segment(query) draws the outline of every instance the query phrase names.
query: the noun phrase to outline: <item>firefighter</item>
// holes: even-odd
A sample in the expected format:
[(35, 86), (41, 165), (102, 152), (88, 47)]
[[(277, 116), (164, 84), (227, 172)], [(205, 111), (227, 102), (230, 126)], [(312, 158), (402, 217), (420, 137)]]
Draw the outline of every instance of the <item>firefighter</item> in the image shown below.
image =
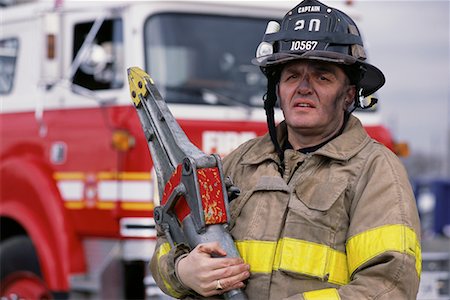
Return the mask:
[[(231, 204), (231, 233), (242, 258), (215, 258), (225, 254), (218, 243), (200, 244), (189, 253), (182, 244), (167, 250), (164, 236), (160, 232), (157, 249), (151, 263), (152, 272), (161, 288), (174, 297), (207, 297), (219, 295), (231, 289), (243, 288), (249, 299), (415, 299), (418, 290), (421, 267), (419, 220), (414, 198), (406, 173), (400, 161), (391, 151), (369, 137), (358, 120), (351, 112), (356, 108), (367, 108), (375, 102), (364, 100), (383, 86), (385, 79), (382, 71), (367, 62), (360, 34), (353, 20), (344, 13), (314, 0), (305, 0), (286, 14), (280, 27), (271, 22), (253, 61), (268, 78), (268, 86), (264, 106), (267, 114), (269, 134), (244, 143), (224, 159), (224, 171), (242, 192)], [(276, 126), (273, 111), (278, 100), (285, 120)]]

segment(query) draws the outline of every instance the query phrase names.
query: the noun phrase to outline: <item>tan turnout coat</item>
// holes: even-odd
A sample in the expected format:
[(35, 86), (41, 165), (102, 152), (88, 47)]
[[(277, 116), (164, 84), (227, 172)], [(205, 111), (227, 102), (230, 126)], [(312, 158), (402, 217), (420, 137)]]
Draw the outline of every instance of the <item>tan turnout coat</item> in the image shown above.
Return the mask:
[[(231, 232), (241, 256), (251, 267), (251, 276), (247, 283), (245, 291), (250, 299), (416, 299), (421, 269), (420, 228), (416, 205), (406, 172), (395, 154), (368, 136), (357, 118), (351, 116), (342, 134), (312, 153), (304, 154), (291, 149), (285, 150), (285, 170), (282, 176), (278, 170), (279, 159), (268, 135), (250, 141), (242, 145), (224, 159), (224, 171), (241, 191), (240, 196), (231, 203)], [(171, 249), (161, 231), (151, 268), (157, 283), (165, 292), (177, 297), (195, 297), (178, 280), (174, 270), (175, 259), (187, 250), (181, 246)], [(280, 143), (286, 138), (286, 127), (284, 123), (277, 127)]]

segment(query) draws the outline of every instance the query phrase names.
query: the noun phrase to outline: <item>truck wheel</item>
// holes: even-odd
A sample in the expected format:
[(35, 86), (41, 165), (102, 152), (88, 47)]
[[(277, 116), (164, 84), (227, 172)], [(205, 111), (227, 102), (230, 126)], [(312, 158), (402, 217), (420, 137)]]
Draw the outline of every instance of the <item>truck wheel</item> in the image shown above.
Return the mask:
[(0, 294), (2, 298), (11, 299), (51, 299), (52, 295), (42, 278), (38, 259), (32, 241), (26, 236), (16, 236), (3, 241), (0, 246)]

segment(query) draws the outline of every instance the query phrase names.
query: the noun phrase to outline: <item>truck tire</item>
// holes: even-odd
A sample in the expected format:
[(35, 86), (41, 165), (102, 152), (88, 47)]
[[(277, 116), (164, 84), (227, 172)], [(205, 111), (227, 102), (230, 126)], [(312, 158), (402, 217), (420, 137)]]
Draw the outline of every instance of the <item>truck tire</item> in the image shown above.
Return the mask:
[(26, 236), (16, 236), (3, 241), (0, 245), (0, 296), (9, 299), (53, 299), (52, 294), (46, 285), (42, 278), (38, 258), (31, 239)]

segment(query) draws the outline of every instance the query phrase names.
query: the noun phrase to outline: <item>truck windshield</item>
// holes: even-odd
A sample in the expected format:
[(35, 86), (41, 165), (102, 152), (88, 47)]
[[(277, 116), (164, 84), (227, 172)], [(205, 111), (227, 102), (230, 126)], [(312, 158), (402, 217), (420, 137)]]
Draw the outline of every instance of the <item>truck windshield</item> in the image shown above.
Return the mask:
[(168, 103), (223, 105), (258, 106), (263, 104), (262, 98), (266, 87), (266, 80), (259, 68), (251, 64), (251, 60), (255, 55), (255, 51), (263, 36), (267, 20), (251, 18), (190, 14), (166, 13), (155, 15), (148, 19), (145, 25), (145, 41), (146, 69), (155, 81), (161, 93)]

